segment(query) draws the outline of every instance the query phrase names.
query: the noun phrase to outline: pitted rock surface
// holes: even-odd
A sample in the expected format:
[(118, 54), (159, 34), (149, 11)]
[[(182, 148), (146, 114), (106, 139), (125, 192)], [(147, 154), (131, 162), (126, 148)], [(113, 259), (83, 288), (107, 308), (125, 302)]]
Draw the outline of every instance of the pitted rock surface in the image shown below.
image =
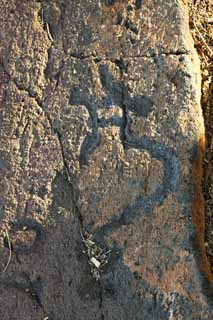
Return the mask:
[[(211, 277), (204, 267), (208, 266), (203, 248), (202, 196), (200, 192), (202, 156), (204, 133), (203, 117), (200, 105), (200, 76), (199, 61), (190, 36), (186, 3), (180, 0), (144, 1), (126, 0), (28, 1), (2, 0), (0, 6), (0, 55), (1, 98), (0, 117), (0, 257), (1, 262), (0, 289), (0, 315), (2, 319), (49, 319), (148, 320), (211, 319)], [(94, 277), (89, 256), (85, 246), (87, 236), (106, 253), (107, 261), (98, 271), (99, 278)]]

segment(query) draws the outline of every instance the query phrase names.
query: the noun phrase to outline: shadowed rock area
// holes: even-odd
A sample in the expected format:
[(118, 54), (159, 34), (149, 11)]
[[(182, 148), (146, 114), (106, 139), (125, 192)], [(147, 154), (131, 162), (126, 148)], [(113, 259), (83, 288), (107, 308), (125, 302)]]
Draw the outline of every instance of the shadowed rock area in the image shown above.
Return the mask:
[(200, 185), (202, 176), (202, 158), (205, 147), (203, 118), (200, 103), (200, 73), (199, 60), (188, 28), (188, 10), (186, 1), (176, 0), (124, 0), (96, 0), (12, 1), (0, 0), (0, 238), (0, 318), (6, 320), (70, 320), (130, 320), (183, 320), (211, 319), (213, 279), (205, 252), (203, 202)]

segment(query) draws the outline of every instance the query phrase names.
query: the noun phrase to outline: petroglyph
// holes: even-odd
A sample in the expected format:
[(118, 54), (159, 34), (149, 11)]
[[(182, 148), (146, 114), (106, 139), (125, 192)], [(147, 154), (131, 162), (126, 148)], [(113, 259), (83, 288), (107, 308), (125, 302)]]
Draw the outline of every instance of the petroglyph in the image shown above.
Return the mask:
[[(105, 128), (115, 126), (120, 129), (120, 137), (124, 148), (133, 148), (141, 150), (145, 150), (154, 158), (162, 162), (164, 175), (161, 183), (152, 194), (138, 196), (135, 201), (131, 203), (117, 216), (112, 218), (110, 222), (95, 230), (95, 236), (103, 241), (103, 238), (122, 225), (130, 224), (142, 211), (145, 213), (151, 213), (155, 207), (161, 205), (167, 196), (178, 188), (179, 178), (179, 162), (174, 150), (160, 143), (145, 135), (141, 137), (136, 136), (131, 128), (131, 121), (130, 111), (141, 117), (147, 117), (152, 110), (153, 104), (152, 100), (148, 97), (143, 95), (131, 97), (128, 92), (128, 90), (122, 82), (113, 79), (106, 65), (101, 64), (99, 68), (100, 77), (102, 86), (105, 91), (106, 96), (100, 100), (96, 97), (86, 94), (79, 88), (72, 88), (69, 103), (75, 105), (83, 105), (87, 108), (89, 115), (88, 121), (91, 131), (85, 138), (81, 146), (79, 161), (81, 167), (87, 165), (91, 156), (100, 143), (99, 128)], [(113, 110), (121, 109), (114, 115), (106, 118), (107, 110)], [(101, 116), (101, 110), (105, 111), (105, 116)]]

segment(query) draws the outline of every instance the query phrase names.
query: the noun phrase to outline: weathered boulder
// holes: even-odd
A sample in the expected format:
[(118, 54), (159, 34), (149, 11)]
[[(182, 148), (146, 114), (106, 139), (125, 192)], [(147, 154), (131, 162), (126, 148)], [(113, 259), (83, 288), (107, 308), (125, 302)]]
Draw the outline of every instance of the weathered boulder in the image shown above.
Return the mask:
[(147, 319), (211, 319), (211, 286), (212, 278), (205, 253), (203, 229), (204, 224), (202, 195), (200, 185), (202, 175), (201, 166), (204, 143), (204, 128), (200, 102), (200, 76), (199, 63), (188, 28), (187, 5), (182, 0), (134, 1), (99, 0), (58, 1), (2, 1), (0, 7), (1, 70), (0, 159), (0, 213), (1, 235), (0, 315), (2, 319), (50, 319), (106, 319)]

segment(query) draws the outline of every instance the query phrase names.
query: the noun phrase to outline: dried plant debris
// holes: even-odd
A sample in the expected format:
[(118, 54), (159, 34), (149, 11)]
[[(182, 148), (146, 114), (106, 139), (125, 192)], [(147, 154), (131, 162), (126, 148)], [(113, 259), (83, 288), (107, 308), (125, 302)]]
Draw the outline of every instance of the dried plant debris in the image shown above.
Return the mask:
[(12, 255), (12, 245), (10, 237), (7, 228), (5, 231), (5, 238), (7, 242), (7, 244), (9, 251), (9, 255), (7, 263), (4, 268), (3, 271), (3, 273), (6, 272), (7, 269), (11, 261)]
[(93, 238), (91, 234), (85, 233), (83, 234), (81, 231), (81, 236), (83, 241), (84, 247), (83, 253), (87, 256), (92, 276), (98, 281), (100, 278), (101, 272), (104, 266), (108, 263), (109, 257), (111, 250), (107, 250), (105, 251)]
[(190, 5), (190, 25), (196, 48), (200, 57), (201, 65), (202, 87), (202, 93), (201, 102), (204, 116), (206, 132), (206, 137), (207, 147), (203, 165), (204, 169), (203, 184), (203, 191), (205, 199), (205, 215), (206, 229), (205, 240), (207, 253), (213, 268), (213, 92), (213, 20), (213, 2), (208, 0), (191, 0)]
[(193, 37), (195, 42), (195, 46), (199, 54), (201, 59), (201, 63), (202, 71), (206, 68), (208, 69), (212, 61), (213, 51), (212, 43), (213, 39), (213, 5), (211, 1), (207, 0), (191, 0), (190, 5), (190, 26)]

